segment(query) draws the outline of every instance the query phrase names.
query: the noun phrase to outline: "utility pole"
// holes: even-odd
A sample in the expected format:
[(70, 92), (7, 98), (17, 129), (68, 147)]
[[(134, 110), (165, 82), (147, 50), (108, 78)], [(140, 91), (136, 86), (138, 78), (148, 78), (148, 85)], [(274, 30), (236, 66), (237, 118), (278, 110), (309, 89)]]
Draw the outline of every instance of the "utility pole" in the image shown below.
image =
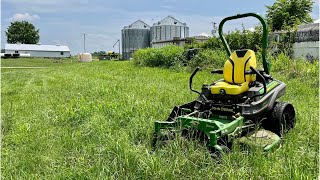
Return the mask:
[(214, 38), (217, 30), (216, 23), (214, 22), (212, 22), (213, 26), (213, 30), (211, 32), (213, 36)]
[(86, 52), (85, 41), (85, 39), (86, 33), (81, 33), (83, 34), (84, 42), (84, 54)]
[(114, 47), (118, 42), (119, 52), (118, 58), (120, 61), (120, 39), (119, 39), (114, 43), (113, 47), (114, 49)]

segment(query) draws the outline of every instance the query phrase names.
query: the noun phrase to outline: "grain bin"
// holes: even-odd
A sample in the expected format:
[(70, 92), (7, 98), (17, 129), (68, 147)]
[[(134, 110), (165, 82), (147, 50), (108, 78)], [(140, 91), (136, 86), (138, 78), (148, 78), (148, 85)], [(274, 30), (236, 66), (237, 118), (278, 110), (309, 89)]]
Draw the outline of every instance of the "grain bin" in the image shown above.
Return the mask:
[(80, 53), (79, 56), (80, 62), (91, 62), (92, 60), (92, 55), (89, 53)]
[(145, 48), (150, 46), (150, 26), (140, 20), (139, 20), (137, 21), (136, 21), (130, 25), (123, 28), (121, 32), (122, 38), (122, 53), (123, 59), (129, 59), (132, 57), (132, 53), (137, 50), (141, 48)]
[(189, 27), (187, 27), (186, 23), (183, 23), (171, 16), (167, 16), (167, 17), (160, 21), (156, 23), (155, 22), (151, 28), (151, 33), (150, 31), (151, 37), (151, 42), (159, 41), (163, 41), (172, 40), (175, 38), (185, 38), (189, 37)]

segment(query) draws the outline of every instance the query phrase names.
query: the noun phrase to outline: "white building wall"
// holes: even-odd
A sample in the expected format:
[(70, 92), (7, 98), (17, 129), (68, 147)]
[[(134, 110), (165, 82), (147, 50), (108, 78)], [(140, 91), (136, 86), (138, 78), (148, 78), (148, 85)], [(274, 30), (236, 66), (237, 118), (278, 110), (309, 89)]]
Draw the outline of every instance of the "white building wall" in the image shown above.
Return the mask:
[[(64, 51), (62, 56), (61, 54), (62, 50), (61, 52), (59, 51), (60, 52), (52, 51), (31, 51), (25, 50), (19, 51), (18, 49), (18, 53), (23, 54), (30, 54), (30, 57), (44, 57), (59, 58), (70, 57), (70, 52), (68, 52)], [(5, 53), (12, 54), (16, 53), (16, 50), (5, 50)]]
[(300, 57), (310, 60), (319, 59), (319, 41), (311, 41), (307, 42), (297, 42), (293, 44), (293, 57), (296, 58), (302, 58)]

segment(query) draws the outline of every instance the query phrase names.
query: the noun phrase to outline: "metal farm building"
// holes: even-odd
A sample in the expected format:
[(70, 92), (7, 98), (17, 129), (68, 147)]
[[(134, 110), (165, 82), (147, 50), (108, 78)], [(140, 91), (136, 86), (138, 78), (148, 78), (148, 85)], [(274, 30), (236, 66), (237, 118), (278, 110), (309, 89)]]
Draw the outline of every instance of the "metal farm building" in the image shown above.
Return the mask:
[(121, 32), (122, 40), (122, 58), (125, 59), (129, 59), (132, 57), (132, 53), (137, 50), (141, 48), (145, 48), (150, 46), (150, 26), (140, 20), (139, 20), (137, 21), (136, 21), (130, 25), (123, 28)]
[(164, 46), (171, 44), (182, 45), (189, 36), (189, 27), (187, 27), (186, 23), (183, 23), (171, 16), (168, 16), (162, 20), (158, 22), (153, 24), (151, 28), (151, 47), (155, 47), (156, 48)]
[(136, 21), (130, 25), (125, 27), (121, 30), (122, 44), (122, 55), (123, 59), (131, 59), (133, 52), (141, 48), (153, 47), (157, 48), (172, 44), (180, 46), (184, 45), (188, 41), (189, 33), (189, 29), (186, 25), (186, 23), (183, 23), (171, 16), (167, 16), (167, 17), (160, 21), (156, 23), (151, 27), (142, 21), (140, 20)]
[(70, 57), (70, 50), (68, 46), (55, 45), (51, 45), (31, 44), (6, 44), (5, 47), (5, 53), (8, 54), (30, 54), (30, 57), (40, 57), (59, 58)]

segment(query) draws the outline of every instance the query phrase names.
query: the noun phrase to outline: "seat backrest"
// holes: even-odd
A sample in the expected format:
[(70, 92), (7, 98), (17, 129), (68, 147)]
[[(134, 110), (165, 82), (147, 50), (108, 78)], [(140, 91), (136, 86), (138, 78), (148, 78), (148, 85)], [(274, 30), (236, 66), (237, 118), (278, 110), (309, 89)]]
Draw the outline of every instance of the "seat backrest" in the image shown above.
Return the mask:
[(256, 57), (254, 51), (245, 49), (246, 50), (238, 50), (233, 52), (230, 57), (225, 63), (223, 72), (225, 81), (232, 84), (240, 84), (246, 82), (251, 82), (255, 81), (256, 77), (256, 75), (245, 75), (245, 71), (250, 70), (250, 66), (251, 66), (256, 69)]

